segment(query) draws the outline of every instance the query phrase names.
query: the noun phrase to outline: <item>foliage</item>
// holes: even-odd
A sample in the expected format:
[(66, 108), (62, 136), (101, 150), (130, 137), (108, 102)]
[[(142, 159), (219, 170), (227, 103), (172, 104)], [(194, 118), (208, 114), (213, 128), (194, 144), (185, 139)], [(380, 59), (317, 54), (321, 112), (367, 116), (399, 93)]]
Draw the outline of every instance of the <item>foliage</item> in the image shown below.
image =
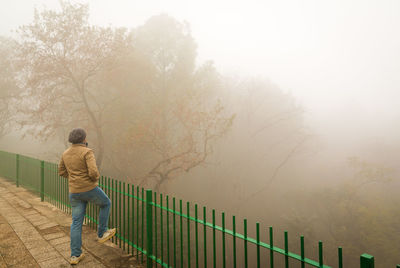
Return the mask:
[[(133, 56), (125, 64), (141, 71), (139, 76), (128, 68), (118, 74), (116, 78), (109, 80), (110, 87), (114, 87), (120, 83), (121, 79), (125, 82), (121, 90), (124, 97), (119, 103), (119, 107), (123, 110), (130, 110), (129, 117), (122, 111), (118, 113), (123, 117), (118, 117), (112, 125), (119, 126), (123, 138), (114, 139), (113, 148), (132, 148), (128, 151), (124, 150), (123, 154), (116, 155), (114, 165), (127, 173), (135, 174), (134, 182), (152, 187), (159, 188), (161, 184), (204, 163), (213, 151), (214, 142), (223, 136), (229, 129), (233, 121), (233, 116), (226, 113), (222, 102), (214, 96), (219, 89), (220, 78), (212, 63), (208, 62), (195, 69), (196, 46), (187, 25), (179, 23), (172, 18), (164, 14), (150, 18), (144, 25), (133, 30)], [(133, 161), (134, 165), (129, 173), (125, 171)]]
[(18, 94), (19, 90), (16, 79), (16, 71), (13, 62), (14, 53), (15, 49), (15, 42), (11, 39), (0, 36), (0, 98), (0, 138), (10, 129), (10, 125), (13, 113), (15, 112), (11, 104), (14, 100), (14, 97)]
[(111, 104), (112, 98), (110, 99), (111, 92), (98, 89), (103, 73), (115, 67), (119, 58), (123, 56), (129, 46), (129, 37), (124, 29), (114, 29), (88, 25), (88, 6), (61, 1), (61, 12), (51, 10), (35, 11), (34, 21), (30, 24), (21, 27), (19, 32), (21, 41), (19, 45), (19, 56), (24, 90), (20, 112), (26, 116), (20, 122), (21, 126), (29, 129), (29, 133), (41, 139), (47, 139), (52, 136), (63, 133), (62, 138), (74, 126), (80, 125), (88, 129), (96, 144), (98, 165), (101, 165), (104, 152), (103, 127), (102, 117)]
[(61, 1), (61, 11), (46, 10), (36, 11), (33, 22), (20, 28), (19, 56), (21, 83), (24, 89), (19, 106), (19, 111), (23, 116), (18, 122), (27, 133), (44, 140), (57, 136), (66, 141), (66, 135), (71, 128), (79, 126), (87, 128), (89, 141), (93, 141), (97, 160), (100, 166), (106, 151), (108, 156), (106, 170), (113, 170), (122, 164), (126, 167), (131, 166), (135, 155), (149, 156), (141, 159), (140, 169), (128, 170), (124, 175), (135, 174), (135, 182), (142, 182), (155, 187), (184, 171), (188, 172), (205, 161), (212, 151), (213, 141), (224, 135), (232, 123), (233, 117), (225, 114), (223, 105), (216, 99), (210, 98), (210, 91), (218, 90), (218, 75), (212, 64), (207, 63), (199, 68), (195, 69), (196, 46), (187, 24), (182, 24), (167, 15), (160, 15), (152, 18), (145, 24), (129, 32), (119, 28), (107, 28), (90, 25), (88, 21), (88, 6)]

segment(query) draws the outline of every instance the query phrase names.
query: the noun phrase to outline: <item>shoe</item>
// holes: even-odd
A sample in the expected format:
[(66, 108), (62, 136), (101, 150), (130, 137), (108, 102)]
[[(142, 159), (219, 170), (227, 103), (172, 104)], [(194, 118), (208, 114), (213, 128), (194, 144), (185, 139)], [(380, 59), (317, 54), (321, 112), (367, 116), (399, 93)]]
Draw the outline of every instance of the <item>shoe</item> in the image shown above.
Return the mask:
[(108, 240), (112, 238), (116, 233), (116, 228), (112, 228), (114, 229), (108, 229), (103, 235), (103, 236), (98, 238), (98, 242), (100, 243), (103, 243)]
[(83, 259), (84, 255), (84, 253), (81, 253), (81, 255), (77, 257), (76, 256), (72, 256), (70, 259), (70, 264), (77, 264)]

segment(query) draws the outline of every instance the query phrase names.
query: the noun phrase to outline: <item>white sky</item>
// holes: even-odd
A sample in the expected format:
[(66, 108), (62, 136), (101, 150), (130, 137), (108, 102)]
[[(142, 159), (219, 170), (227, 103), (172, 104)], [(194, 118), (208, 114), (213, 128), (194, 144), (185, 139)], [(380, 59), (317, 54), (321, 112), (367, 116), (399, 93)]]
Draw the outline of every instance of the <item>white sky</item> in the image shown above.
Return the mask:
[[(394, 0), (265, 0), (261, 1), (251, 0), (242, 1), (228, 0), (112, 0), (81, 0), (80, 2), (90, 2), (91, 22), (96, 24), (132, 27), (142, 24), (150, 17), (164, 12), (180, 20), (187, 20), (191, 25), (193, 35), (197, 42), (200, 61), (212, 59), (221, 72), (268, 77), (284, 90), (292, 92), (307, 108), (310, 122), (318, 123), (320, 130), (325, 132), (336, 131), (354, 135), (354, 140), (359, 132), (371, 132), (370, 135), (384, 138), (387, 133), (396, 131), (399, 135), (400, 107), (400, 0)], [(46, 6), (52, 8), (59, 6), (56, 0), (2, 0), (0, 15), (0, 34), (9, 35), (11, 30), (32, 20), (34, 6), (39, 7)]]

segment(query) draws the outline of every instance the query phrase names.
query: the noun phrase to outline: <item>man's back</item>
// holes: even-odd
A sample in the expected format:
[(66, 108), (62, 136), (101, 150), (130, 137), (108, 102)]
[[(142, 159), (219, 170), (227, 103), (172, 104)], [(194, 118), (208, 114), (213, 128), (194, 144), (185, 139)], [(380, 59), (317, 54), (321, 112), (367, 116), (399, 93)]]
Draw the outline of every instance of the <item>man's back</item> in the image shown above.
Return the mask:
[(85, 146), (84, 144), (74, 144), (64, 152), (60, 161), (59, 168), (59, 175), (68, 178), (69, 182), (69, 191), (72, 193), (76, 193), (90, 191), (98, 185), (99, 172), (98, 172), (93, 151)]

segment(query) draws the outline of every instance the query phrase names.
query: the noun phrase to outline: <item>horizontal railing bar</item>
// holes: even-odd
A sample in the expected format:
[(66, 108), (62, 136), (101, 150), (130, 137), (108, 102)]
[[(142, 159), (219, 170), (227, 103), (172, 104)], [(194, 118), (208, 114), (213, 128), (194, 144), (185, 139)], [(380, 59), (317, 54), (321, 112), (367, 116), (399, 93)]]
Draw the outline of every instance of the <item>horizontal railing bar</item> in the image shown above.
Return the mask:
[(71, 208), (71, 205), (63, 202), (48, 194), (44, 193), (43, 193), (45, 196), (50, 198), (57, 202), (67, 206), (67, 207)]
[(117, 233), (116, 232), (115, 236), (127, 243), (131, 246), (142, 252), (142, 253), (147, 255), (147, 251), (145, 250), (133, 243), (129, 240), (126, 239)]
[(159, 259), (156, 259), (154, 255), (152, 255), (148, 257), (152, 258), (151, 259), (159, 264), (164, 267), (170, 268), (170, 267), (172, 268), (172, 266), (168, 266), (168, 264), (163, 262)]
[[(152, 202), (153, 206), (157, 207), (166, 211), (176, 214), (177, 216), (181, 216), (194, 222), (196, 222), (225, 233), (236, 237), (249, 242), (253, 244), (257, 245), (257, 240), (250, 237), (245, 238), (242, 234), (236, 232), (235, 235), (232, 230), (224, 229), (216, 224), (215, 227), (212, 223), (206, 222), (200, 219), (196, 219), (183, 213), (181, 213), (172, 209), (161, 206)], [(302, 261), (312, 266), (317, 267), (321, 267), (318, 262), (307, 258), (302, 259), (300, 255), (291, 252), (285, 253), (285, 250), (278, 247), (272, 247), (268, 244), (260, 241), (260, 246), (267, 249), (272, 250), (280, 254), (297, 260)], [(332, 267), (323, 264), (322, 268), (330, 268)]]
[(105, 185), (99, 183), (98, 185), (111, 190), (117, 193), (123, 194), (123, 195), (131, 197), (135, 199), (146, 203), (146, 200), (134, 195), (126, 193)]

